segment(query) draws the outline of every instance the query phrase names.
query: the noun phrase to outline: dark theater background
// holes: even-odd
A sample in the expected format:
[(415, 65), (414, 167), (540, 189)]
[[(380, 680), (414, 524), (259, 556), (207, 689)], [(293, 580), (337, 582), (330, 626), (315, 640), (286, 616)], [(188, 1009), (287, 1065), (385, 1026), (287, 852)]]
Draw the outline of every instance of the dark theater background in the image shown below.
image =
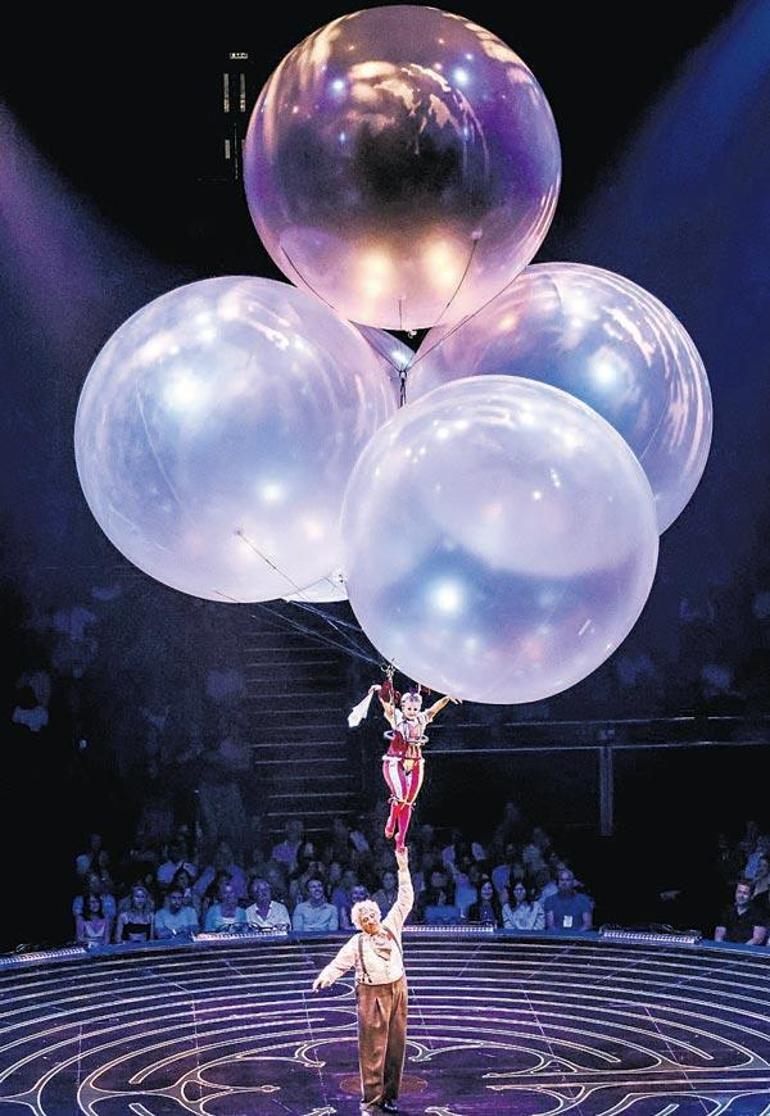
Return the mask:
[[(137, 309), (174, 286), (215, 275), (255, 274), (281, 279), (253, 230), (240, 184), (239, 140), (259, 89), (289, 48), (342, 9), (323, 4), (296, 8), (188, 27), (184, 40), (158, 32), (79, 36), (76, 16), (67, 36), (6, 49), (0, 129), (0, 329), (3, 363), (0, 598), (3, 616), (1, 855), (4, 861), (0, 948), (71, 941), (75, 859), (93, 831), (102, 834), (117, 875), (141, 841), (161, 846), (182, 825), (194, 848), (226, 835), (244, 862), (281, 839), (287, 818), (297, 817), (320, 848), (338, 817), (351, 826), (380, 800), (381, 727), (375, 717), (349, 732), (346, 713), (379, 676), (360, 652), (373, 653), (346, 603), (324, 606), (215, 604), (172, 591), (132, 567), (103, 536), (82, 496), (74, 464), (73, 423), (79, 393), (91, 363), (110, 334)], [(446, 711), (430, 735), (430, 771), (414, 826), (434, 825), (441, 846), (454, 826), (482, 845), (492, 841), (508, 801), (568, 854), (597, 903), (597, 922), (683, 922), (708, 930), (716, 903), (718, 834), (734, 847), (749, 820), (770, 829), (770, 557), (770, 279), (769, 7), (763, 3), (701, 4), (686, 10), (657, 2), (622, 11), (591, 3), (531, 6), (463, 5), (463, 12), (508, 41), (534, 71), (554, 111), (563, 153), (563, 185), (555, 219), (536, 260), (576, 260), (620, 272), (651, 291), (675, 312), (696, 342), (709, 374), (716, 420), (710, 460), (691, 503), (662, 539), (656, 584), (639, 622), (615, 655), (577, 686), (545, 702), (506, 707), (467, 704)], [(234, 96), (231, 113), (222, 113), (223, 74)], [(680, 892), (667, 909), (660, 893)]]

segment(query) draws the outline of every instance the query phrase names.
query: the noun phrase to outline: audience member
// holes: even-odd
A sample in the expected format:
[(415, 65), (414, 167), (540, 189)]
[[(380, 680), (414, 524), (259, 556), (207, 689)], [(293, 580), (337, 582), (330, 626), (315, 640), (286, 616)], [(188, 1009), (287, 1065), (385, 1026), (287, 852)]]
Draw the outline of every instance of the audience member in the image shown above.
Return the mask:
[(284, 904), (272, 899), (272, 890), (268, 881), (261, 878), (255, 878), (251, 883), (249, 889), (249, 896), (253, 901), (246, 909), (246, 920), (250, 926), (265, 930), (277, 929), (286, 930), (291, 927), (291, 921), (288, 910)]
[(246, 911), (238, 902), (239, 896), (232, 879), (224, 879), (219, 888), (219, 900), (211, 905), (206, 912), (204, 928), (207, 932), (217, 932), (233, 930), (246, 924)]
[(372, 897), (379, 907), (383, 918), (390, 910), (396, 901), (397, 895), (397, 877), (395, 872), (391, 869), (387, 869), (382, 873), (381, 880), (381, 887)]
[(201, 899), (194, 891), (192, 885), (192, 879), (186, 869), (181, 868), (176, 871), (169, 887), (169, 892), (173, 889), (178, 889), (182, 894), (184, 907), (192, 909), (198, 917), (200, 910)]
[(718, 942), (723, 941), (755, 945), (763, 945), (767, 932), (767, 921), (759, 906), (751, 900), (752, 884), (750, 880), (742, 879), (736, 884), (734, 902), (723, 909), (714, 932), (714, 940)]
[(540, 901), (527, 892), (525, 884), (519, 880), (513, 886), (511, 890), (511, 900), (504, 905), (502, 913), (504, 929), (531, 930), (541, 930), (545, 928), (546, 919), (544, 908)]
[(320, 879), (309, 880), (306, 888), (308, 900), (298, 903), (294, 911), (292, 923), (294, 930), (299, 932), (318, 931), (328, 932), (339, 929), (339, 920), (337, 908), (334, 904), (326, 902), (323, 885)]
[(161, 939), (176, 937), (189, 937), (199, 929), (199, 922), (197, 914), (192, 905), (185, 905), (183, 890), (179, 886), (172, 884), (167, 894), (164, 906), (154, 915), (154, 929), (156, 938)]
[(137, 884), (131, 888), (128, 906), (118, 915), (115, 933), (115, 943), (150, 941), (153, 936), (153, 912), (148, 891), (143, 885)]
[(203, 869), (200, 875), (193, 885), (193, 890), (199, 897), (203, 897), (213, 884), (217, 886), (215, 881), (220, 873), (227, 872), (234, 887), (237, 898), (245, 897), (247, 893), (247, 881), (242, 868), (236, 863), (234, 853), (228, 841), (219, 841), (212, 862)]
[(351, 918), (351, 912), (352, 908), (356, 903), (363, 902), (369, 898), (369, 893), (367, 888), (361, 884), (356, 884), (353, 888), (351, 894), (351, 907), (344, 906), (338, 909), (339, 919), (339, 928), (346, 930), (352, 929), (354, 925)]
[(89, 909), (84, 905), (84, 897), (88, 895), (100, 897), (102, 903), (104, 914), (110, 924), (110, 932), (114, 925), (117, 915), (117, 906), (114, 896), (108, 893), (104, 893), (100, 877), (96, 872), (88, 872), (85, 881), (85, 891), (75, 896), (72, 905), (72, 915), (76, 919)]
[(286, 836), (285, 840), (275, 845), (271, 853), (271, 859), (283, 865), (290, 872), (295, 867), (299, 851), (301, 847), (304, 830), (304, 825), (300, 818), (289, 818), (286, 823), (285, 828)]
[(574, 873), (564, 866), (558, 873), (558, 893), (546, 899), (543, 905), (545, 913), (547, 929), (583, 931), (592, 929), (593, 903), (587, 896), (576, 891)]
[(183, 870), (187, 872), (191, 879), (195, 879), (197, 872), (197, 867), (187, 860), (187, 849), (184, 841), (177, 839), (169, 843), (168, 858), (157, 869), (156, 877), (159, 884), (164, 887), (168, 887), (179, 870)]
[(102, 896), (89, 892), (82, 896), (82, 913), (76, 916), (76, 941), (90, 948), (108, 944), (110, 936), (110, 921), (105, 915)]
[(479, 923), (486, 925), (492, 925), (499, 929), (502, 925), (502, 909), (491, 880), (487, 877), (480, 882), (478, 901), (469, 907), (467, 913), (468, 922)]

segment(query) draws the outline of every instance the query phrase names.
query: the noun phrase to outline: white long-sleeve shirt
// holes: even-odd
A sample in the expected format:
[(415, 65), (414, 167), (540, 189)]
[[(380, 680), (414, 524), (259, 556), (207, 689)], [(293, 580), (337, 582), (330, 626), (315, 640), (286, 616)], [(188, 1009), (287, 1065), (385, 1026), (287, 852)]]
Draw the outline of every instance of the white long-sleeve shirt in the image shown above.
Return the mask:
[[(344, 944), (335, 957), (324, 969), (320, 975), (324, 981), (334, 982), (352, 968), (356, 970), (356, 983), (385, 984), (397, 981), (404, 973), (402, 953), (402, 931), (405, 920), (412, 908), (414, 900), (414, 893), (408, 867), (398, 871), (398, 893), (396, 902), (382, 921), (383, 930), (374, 936), (360, 931)], [(385, 927), (393, 935), (392, 939), (385, 931)]]

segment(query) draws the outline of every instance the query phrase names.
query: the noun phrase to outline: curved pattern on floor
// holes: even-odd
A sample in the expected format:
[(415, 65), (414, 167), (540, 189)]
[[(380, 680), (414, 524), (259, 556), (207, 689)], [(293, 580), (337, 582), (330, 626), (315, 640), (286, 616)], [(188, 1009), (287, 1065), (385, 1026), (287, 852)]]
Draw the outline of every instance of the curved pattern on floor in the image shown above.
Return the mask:
[[(480, 1116), (498, 1112), (533, 1116), (674, 1116), (757, 1116), (770, 1114), (770, 956), (755, 952), (553, 939), (512, 939), (493, 936), (465, 940), (417, 935), (405, 940), (411, 999), (403, 1112), (435, 1116)], [(0, 1116), (263, 1116), (331, 1116), (358, 1111), (351, 1078), (356, 1066), (355, 1013), (350, 979), (317, 996), (308, 991), (314, 975), (340, 945), (339, 939), (255, 942), (122, 953), (0, 972)]]

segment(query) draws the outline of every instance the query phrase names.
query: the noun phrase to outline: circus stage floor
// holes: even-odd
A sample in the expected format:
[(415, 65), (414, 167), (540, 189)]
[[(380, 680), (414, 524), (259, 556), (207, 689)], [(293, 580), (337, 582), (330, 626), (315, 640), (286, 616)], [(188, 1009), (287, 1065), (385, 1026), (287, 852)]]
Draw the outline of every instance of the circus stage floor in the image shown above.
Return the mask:
[[(497, 1113), (658, 1116), (770, 1116), (770, 953), (703, 946), (658, 946), (548, 937), (455, 937), (413, 933), (404, 939), (411, 995), (408, 1052), (401, 1111), (432, 1116), (478, 1116)], [(312, 978), (340, 944), (340, 938), (322, 937), (156, 947), (0, 968), (0, 1116), (183, 1116), (332, 1116), (358, 1112), (354, 1007), (350, 980), (316, 996), (309, 991)]]

